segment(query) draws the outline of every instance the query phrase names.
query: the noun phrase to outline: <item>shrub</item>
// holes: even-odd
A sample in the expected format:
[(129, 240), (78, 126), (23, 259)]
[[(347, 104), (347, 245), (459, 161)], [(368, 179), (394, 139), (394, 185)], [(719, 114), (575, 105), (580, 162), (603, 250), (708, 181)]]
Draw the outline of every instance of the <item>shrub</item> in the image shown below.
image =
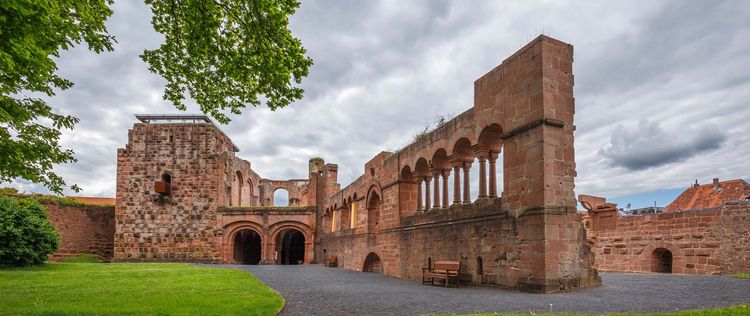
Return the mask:
[(26, 266), (43, 263), (49, 254), (53, 253), (59, 248), (60, 237), (49, 219), (45, 208), (37, 201), (33, 199), (0, 197), (0, 267)]

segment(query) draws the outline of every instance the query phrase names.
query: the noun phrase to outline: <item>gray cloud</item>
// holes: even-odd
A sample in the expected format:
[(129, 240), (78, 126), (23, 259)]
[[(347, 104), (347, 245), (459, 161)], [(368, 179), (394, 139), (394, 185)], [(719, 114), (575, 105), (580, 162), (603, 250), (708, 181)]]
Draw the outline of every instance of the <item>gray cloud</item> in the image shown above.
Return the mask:
[[(306, 98), (276, 112), (251, 107), (222, 128), (242, 150), (237, 155), (252, 162), (253, 169), (264, 177), (277, 179), (305, 177), (309, 157), (320, 156), (339, 165), (339, 180), (344, 186), (363, 173), (363, 164), (382, 150), (395, 150), (408, 143), (417, 131), (440, 114), (461, 113), (472, 105), (473, 81), (542, 32), (575, 45), (576, 125), (577, 192), (615, 197), (684, 185), (698, 179), (750, 177), (745, 161), (750, 154), (749, 108), (746, 100), (750, 100), (750, 7), (742, 1), (550, 1), (546, 2), (450, 1), (309, 1), (303, 1), (290, 26), (316, 63), (303, 81)], [(56, 168), (69, 181), (83, 186), (85, 195), (114, 196), (116, 149), (125, 145), (129, 128), (135, 123), (132, 113), (177, 113), (162, 97), (164, 80), (150, 73), (137, 56), (145, 49), (158, 46), (162, 38), (151, 29), (149, 9), (140, 1), (117, 1), (107, 28), (119, 39), (114, 53), (92, 54), (82, 46), (63, 53), (59, 60), (60, 74), (77, 84), (49, 101), (59, 110), (82, 118), (74, 131), (63, 134), (62, 145), (74, 149), (80, 162)], [(647, 120), (654, 136), (632, 128), (617, 128), (625, 122), (636, 122)], [(38, 186), (19, 182), (13, 185), (28, 191), (45, 191)], [(648, 156), (629, 156), (630, 150), (642, 152), (649, 148)], [(189, 113), (199, 109), (191, 102)], [(714, 143), (724, 144), (709, 150)]]
[(611, 165), (624, 167), (630, 170), (641, 170), (676, 162), (684, 161), (704, 152), (719, 148), (728, 137), (717, 126), (712, 124), (698, 128), (688, 128), (675, 130), (671, 133), (665, 132), (657, 122), (640, 121), (637, 127), (632, 128), (619, 126), (612, 135), (610, 145), (602, 149), (598, 154), (608, 160)]

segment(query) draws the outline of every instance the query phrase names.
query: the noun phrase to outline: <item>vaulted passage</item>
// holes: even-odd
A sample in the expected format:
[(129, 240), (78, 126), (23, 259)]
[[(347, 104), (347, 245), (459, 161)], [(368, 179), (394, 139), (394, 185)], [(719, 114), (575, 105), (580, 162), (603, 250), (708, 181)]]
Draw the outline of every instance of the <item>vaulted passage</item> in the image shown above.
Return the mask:
[(374, 253), (370, 253), (366, 258), (364, 264), (363, 271), (366, 272), (370, 272), (383, 273), (382, 264), (380, 259), (378, 255)]
[(233, 256), (235, 261), (242, 264), (252, 264), (254, 265), (259, 263), (261, 258), (261, 238), (255, 230), (246, 229), (236, 233), (234, 240), (234, 252)]
[(672, 260), (673, 262), (672, 252), (664, 248), (658, 248), (653, 251), (652, 256), (652, 272), (663, 273), (672, 273)]
[(295, 229), (286, 229), (278, 234), (276, 243), (277, 251), (277, 264), (292, 265), (301, 264), (304, 262), (305, 246), (305, 238), (303, 233)]

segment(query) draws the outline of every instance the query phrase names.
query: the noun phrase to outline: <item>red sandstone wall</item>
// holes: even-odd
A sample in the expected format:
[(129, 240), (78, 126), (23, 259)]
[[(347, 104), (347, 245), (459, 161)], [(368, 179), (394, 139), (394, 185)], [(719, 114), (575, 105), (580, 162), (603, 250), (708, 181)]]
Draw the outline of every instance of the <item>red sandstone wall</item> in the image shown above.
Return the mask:
[[(599, 284), (598, 275), (591, 267), (593, 259), (577, 214), (573, 190), (576, 173), (573, 146), (573, 120), (574, 110), (572, 64), (572, 46), (541, 35), (475, 82), (475, 103), (473, 107), (394, 154), (382, 152), (366, 164), (363, 175), (341, 191), (329, 191), (329, 198), (318, 205), (323, 217), (325, 231), (319, 237), (318, 255), (338, 255), (344, 268), (362, 270), (366, 255), (374, 253), (380, 257), (385, 275), (416, 279), (428, 257), (466, 261), (466, 271), (470, 279), (478, 279), (469, 272), (476, 269), (476, 258), (481, 255), (493, 283), (539, 292), (550, 292)], [(418, 210), (414, 201), (416, 182), (434, 179), (432, 188), (438, 188), (439, 175), (449, 173), (452, 181), (457, 179), (456, 171), (479, 167), (481, 174), (502, 149), (506, 158), (496, 164), (503, 166), (504, 180), (502, 199), (483, 191), (487, 183), (481, 178), (460, 182), (465, 197), (467, 182), (479, 181), (480, 200), (471, 202), (466, 197), (456, 198), (457, 192), (448, 192), (451, 207), (429, 207), (431, 198), (424, 204), (428, 210)], [(343, 227), (352, 203), (356, 203), (360, 212), (356, 227), (328, 231), (334, 222)], [(447, 195), (439, 190), (432, 193), (432, 197)], [(493, 217), (486, 222), (476, 220), (482, 216)], [(432, 205), (443, 204), (437, 198)]]
[(82, 254), (95, 254), (106, 260), (110, 260), (113, 254), (114, 236), (115, 229), (114, 212), (114, 206), (62, 206), (54, 204), (45, 204), (50, 218), (61, 237), (60, 247), (56, 253), (51, 256), (51, 260), (57, 261)]
[[(231, 152), (232, 147), (228, 138), (211, 124), (184, 123), (174, 124), (138, 124), (129, 133), (129, 142), (125, 149), (118, 149), (117, 187), (115, 217), (116, 223), (114, 261), (166, 261), (221, 262), (220, 243), (224, 232), (217, 221), (216, 207), (229, 205), (232, 189), (232, 183), (237, 164)], [(154, 184), (165, 172), (172, 175), (172, 193), (163, 197), (154, 191)]]
[(633, 272), (651, 272), (654, 261), (652, 254), (655, 249), (662, 248), (669, 250), (673, 256), (673, 273), (684, 274), (728, 274), (750, 271), (750, 202), (734, 202), (720, 208), (672, 212), (665, 214), (619, 217), (616, 222), (616, 228), (589, 232), (594, 243), (595, 267), (602, 271)]

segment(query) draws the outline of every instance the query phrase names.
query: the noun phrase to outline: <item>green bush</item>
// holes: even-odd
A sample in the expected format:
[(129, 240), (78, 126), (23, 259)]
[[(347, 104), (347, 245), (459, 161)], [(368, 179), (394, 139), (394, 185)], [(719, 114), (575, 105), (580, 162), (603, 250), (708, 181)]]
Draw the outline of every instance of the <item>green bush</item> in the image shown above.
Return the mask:
[(33, 199), (0, 197), (0, 268), (4, 267), (27, 266), (46, 262), (48, 254), (54, 253), (59, 248), (60, 238), (55, 228), (48, 218), (46, 210), (39, 202)]

